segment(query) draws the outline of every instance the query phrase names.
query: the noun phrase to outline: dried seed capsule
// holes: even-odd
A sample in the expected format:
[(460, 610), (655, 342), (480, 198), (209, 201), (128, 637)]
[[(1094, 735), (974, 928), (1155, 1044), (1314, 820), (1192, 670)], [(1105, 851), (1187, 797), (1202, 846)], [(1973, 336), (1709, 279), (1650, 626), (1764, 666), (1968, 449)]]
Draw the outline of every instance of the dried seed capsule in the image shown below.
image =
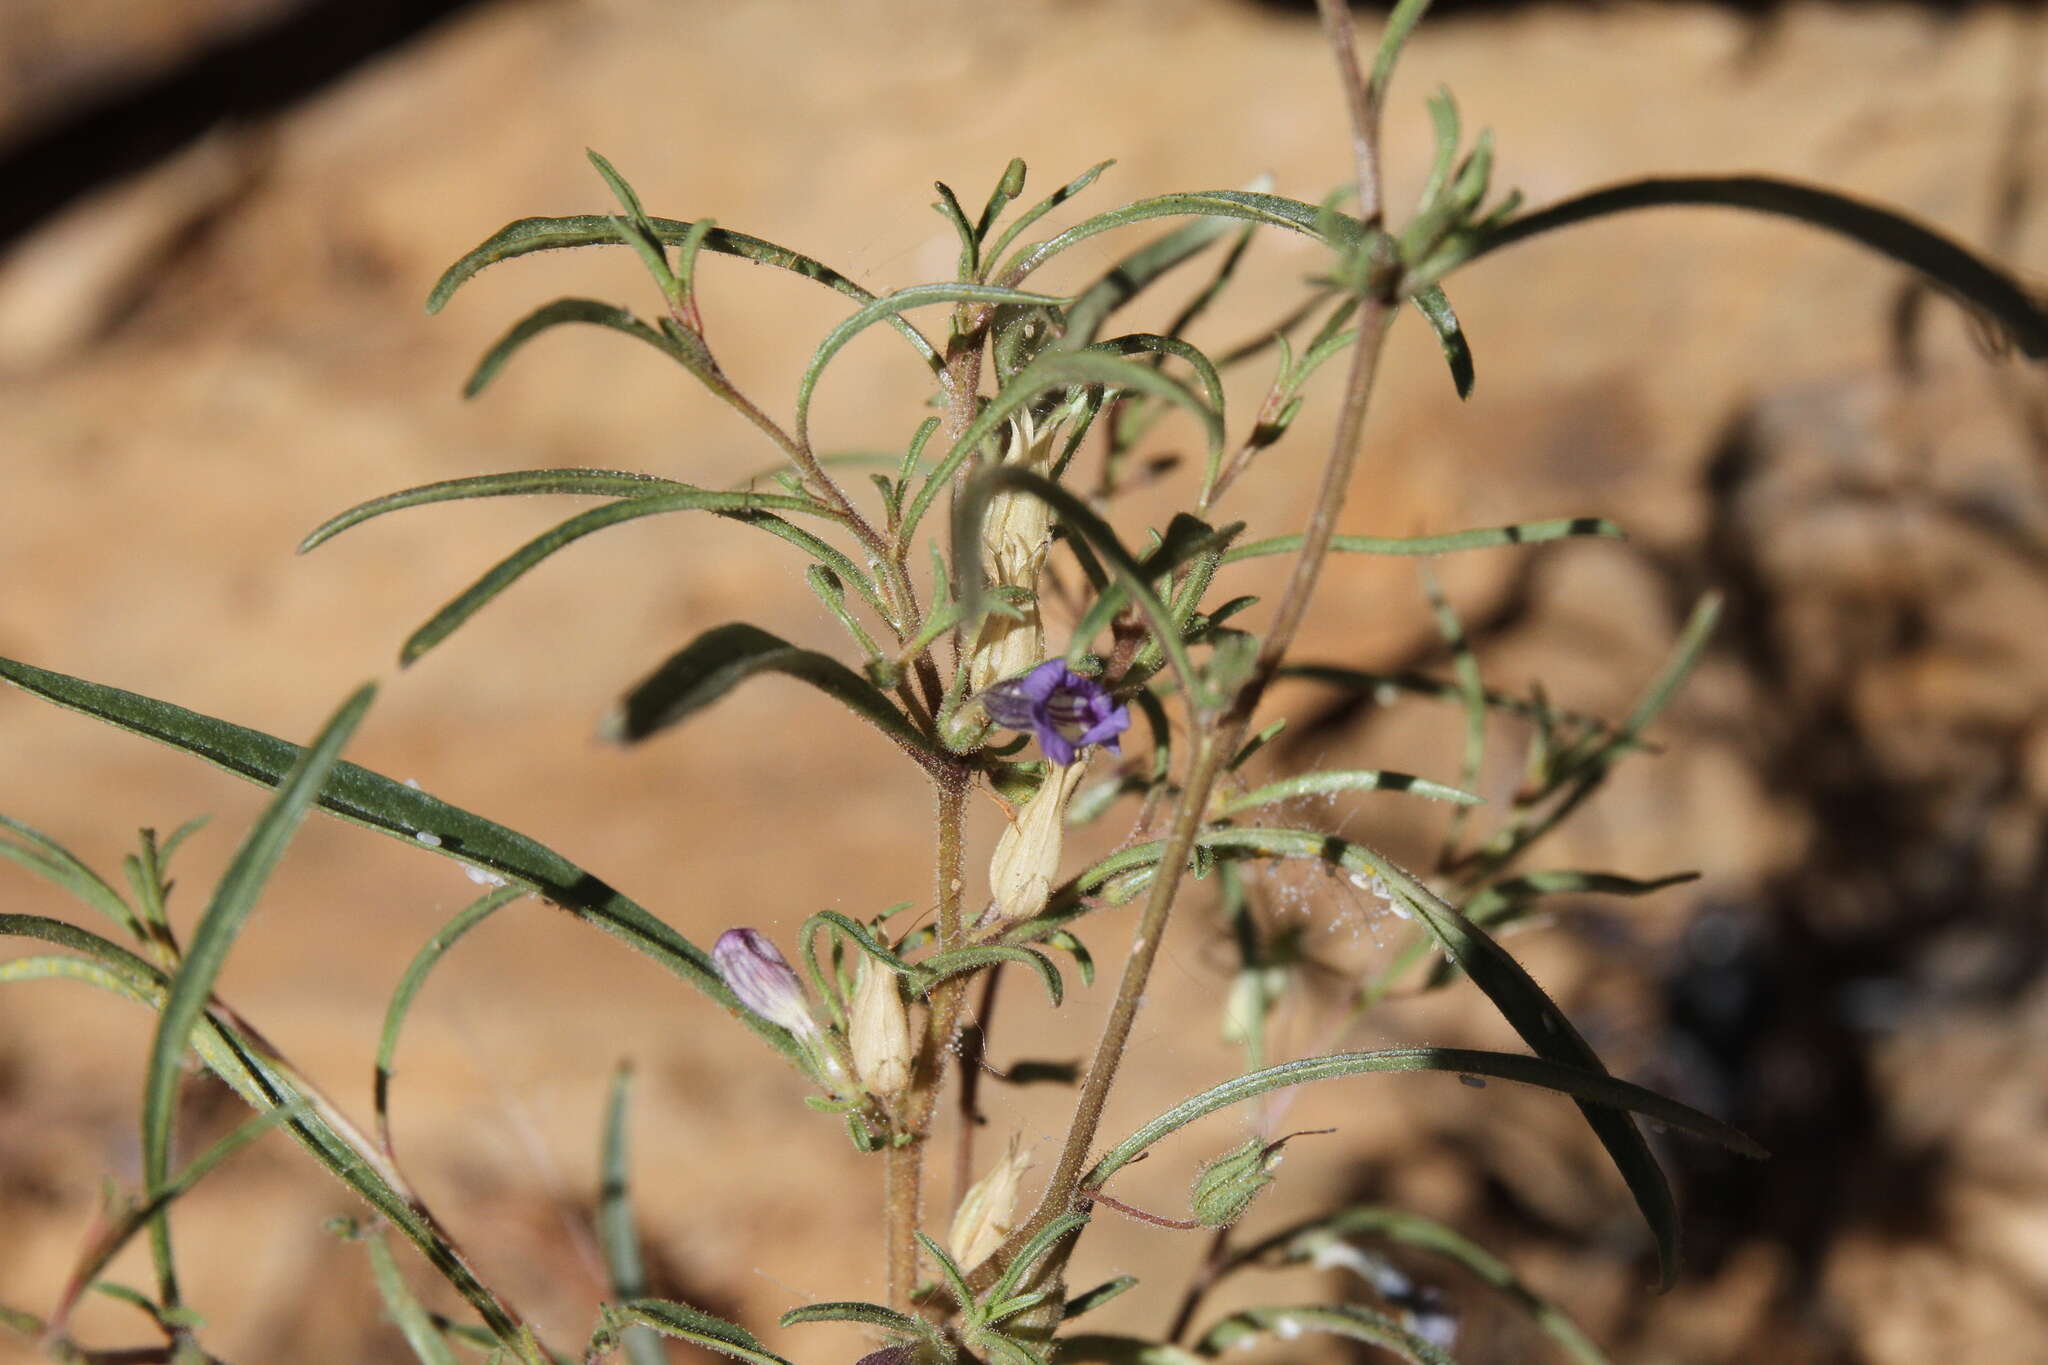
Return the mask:
[(961, 1200), (954, 1217), (949, 1236), (949, 1248), (962, 1269), (970, 1270), (995, 1250), (1011, 1232), (1022, 1176), (1031, 1164), (1027, 1155), (1020, 1152), (1018, 1140), (1013, 1134), (1006, 1153), (989, 1172), (971, 1186)]
[(1085, 763), (1052, 767), (1037, 791), (1025, 803), (998, 841), (988, 870), (997, 921), (1012, 922), (1033, 917), (1045, 908), (1062, 859), (1066, 807), (1084, 772)]
[(910, 1079), (911, 1045), (908, 1017), (896, 974), (864, 954), (858, 970), (849, 1019), (849, 1038), (856, 1073), (867, 1090), (882, 1098), (892, 1097), (906, 1088)]

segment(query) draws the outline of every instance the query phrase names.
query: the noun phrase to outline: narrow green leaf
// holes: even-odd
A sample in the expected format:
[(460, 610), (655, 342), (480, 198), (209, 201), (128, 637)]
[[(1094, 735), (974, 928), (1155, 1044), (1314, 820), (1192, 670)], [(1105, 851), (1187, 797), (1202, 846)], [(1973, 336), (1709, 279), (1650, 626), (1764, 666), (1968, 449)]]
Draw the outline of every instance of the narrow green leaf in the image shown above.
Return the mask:
[(931, 1324), (923, 1319), (904, 1314), (881, 1305), (860, 1301), (828, 1301), (801, 1306), (784, 1314), (778, 1324), (783, 1327), (822, 1322), (853, 1322), (908, 1336), (932, 1336)]
[(1472, 793), (1404, 773), (1381, 769), (1319, 771), (1270, 783), (1227, 800), (1215, 811), (1215, 818), (1221, 819), (1305, 796), (1353, 790), (1382, 790), (1400, 792), (1467, 805), (1482, 803), (1482, 798)]
[[(623, 940), (702, 992), (799, 1065), (805, 1054), (786, 1031), (741, 1007), (700, 948), (601, 879), (523, 835), (355, 764), (337, 763), (317, 802), (328, 811), (408, 844), (527, 885), (545, 900)], [(300, 748), (274, 737), (146, 697), (0, 658), (0, 677), (52, 702), (193, 754), (233, 774), (269, 786), (277, 786), (301, 756)]]
[(1104, 1154), (1083, 1180), (1084, 1188), (1095, 1189), (1152, 1145), (1209, 1113), (1289, 1086), (1364, 1074), (1424, 1071), (1497, 1078), (1550, 1090), (1613, 1111), (1632, 1111), (1676, 1129), (1719, 1143), (1745, 1156), (1761, 1158), (1765, 1152), (1740, 1131), (1689, 1106), (1600, 1071), (1526, 1055), (1467, 1049), (1419, 1047), (1335, 1054), (1283, 1063), (1235, 1077), (1175, 1105)]
[[(595, 1222), (609, 1277), (611, 1296), (628, 1301), (645, 1297), (649, 1290), (631, 1203), (628, 1115), (632, 1077), (631, 1065), (623, 1063), (614, 1069), (608, 1099), (601, 1147), (599, 1195)], [(628, 1326), (621, 1335), (631, 1365), (665, 1365), (666, 1355), (654, 1331), (643, 1326)]]
[(1429, 324), (1438, 339), (1452, 376), (1458, 397), (1462, 400), (1470, 398), (1475, 377), (1472, 355), (1460, 323), (1440, 285), (1432, 285), (1412, 295), (1411, 301)]
[(387, 1311), (401, 1332), (420, 1365), (457, 1365), (457, 1357), (436, 1323), (407, 1284), (382, 1236), (374, 1233), (364, 1240), (374, 1279)]
[[(304, 554), (352, 527), (392, 511), (446, 501), (475, 498), (554, 494), (632, 498), (673, 491), (689, 491), (690, 485), (652, 475), (632, 472), (575, 468), (560, 468), (485, 475), (442, 481), (393, 493), (361, 503), (329, 519), (307, 535), (297, 548)], [(823, 512), (821, 505), (796, 505), (793, 510)], [(803, 504), (809, 500), (790, 498), (786, 503)]]
[(608, 1306), (606, 1314), (622, 1325), (643, 1325), (663, 1334), (685, 1340), (711, 1351), (758, 1365), (790, 1365), (783, 1358), (767, 1351), (753, 1335), (737, 1325), (677, 1302), (654, 1298), (642, 1298)]
[(914, 1237), (941, 1272), (949, 1287), (962, 1314), (972, 1322), (975, 1317), (976, 1300), (967, 1282), (965, 1273), (946, 1249), (920, 1230), (913, 1230)]
[(1314, 1305), (1293, 1308), (1261, 1307), (1242, 1310), (1213, 1325), (1203, 1336), (1197, 1348), (1204, 1357), (1214, 1357), (1235, 1348), (1255, 1346), (1261, 1338), (1276, 1336), (1290, 1340), (1304, 1332), (1325, 1333), (1375, 1345), (1417, 1365), (1457, 1365), (1451, 1356), (1427, 1340), (1402, 1328), (1394, 1319), (1360, 1304)]
[(1038, 973), (1056, 1007), (1063, 1002), (1063, 982), (1059, 971), (1045, 955), (1026, 948), (1001, 945), (974, 945), (936, 955), (918, 964), (922, 980), (929, 985), (956, 975), (977, 971), (1000, 962), (1019, 962), (1031, 967)]
[(1739, 208), (1799, 220), (1846, 237), (1913, 270), (1969, 308), (1980, 310), (1998, 324), (2030, 359), (2048, 358), (2048, 315), (2039, 299), (2008, 273), (1950, 239), (1888, 209), (1812, 186), (1763, 176), (1649, 178), (1600, 188), (1510, 221), (1495, 229), (1455, 240), (1410, 283), (1410, 289), (1433, 281), (1466, 263), (1549, 230), (1611, 214), (1644, 208), (1691, 205)]
[[(1397, 538), (1337, 535), (1331, 541), (1332, 552), (1403, 556), (1429, 555), (1522, 544), (1532, 544), (1583, 536), (1627, 539), (1620, 527), (1606, 518), (1581, 517), (1523, 523), (1430, 536)], [(1224, 563), (1300, 551), (1304, 538), (1297, 534), (1253, 542), (1234, 548), (1224, 556)]]
[(0, 840), (0, 855), (39, 875), (101, 914), (139, 940), (145, 936), (130, 905), (101, 877), (54, 840), (21, 821), (0, 814), (0, 825), (30, 844), (27, 848)]
[(462, 389), (464, 398), (476, 398), (494, 379), (511, 357), (534, 337), (554, 327), (572, 323), (596, 325), (631, 336), (655, 348), (696, 374), (708, 366), (708, 355), (681, 340), (676, 335), (645, 324), (628, 309), (585, 298), (561, 298), (537, 308), (511, 327), (483, 356)]
[(637, 194), (606, 158), (593, 150), (586, 149), (586, 155), (626, 211), (623, 218), (613, 217), (622, 241), (635, 251), (666, 298), (672, 303), (680, 303), (683, 292), (666, 256), (664, 246), (656, 236)]
[[(508, 224), (445, 271), (431, 291), (426, 306), (429, 314), (438, 313), (461, 285), (490, 265), (538, 251), (619, 244), (617, 231), (608, 215), (579, 215), (562, 217), (529, 217)], [(702, 235), (702, 249), (789, 271), (866, 304), (874, 295), (837, 271), (805, 255), (749, 235), (715, 227)], [(682, 245), (696, 230), (696, 223), (652, 217), (649, 221), (658, 239), (666, 245)], [(891, 323), (916, 347), (935, 371), (943, 368), (943, 359), (923, 336), (900, 318)]]
[(1085, 1227), (1090, 1220), (1086, 1214), (1070, 1213), (1050, 1221), (1019, 1250), (985, 1296), (985, 1302), (992, 1305), (1001, 1304), (1017, 1293), (1032, 1269), (1062, 1241)]
[(415, 954), (386, 1008), (375, 1064), (373, 1102), (380, 1141), (387, 1154), (393, 1150), (389, 1120), (389, 1095), (399, 1037), (412, 1002), (433, 968), (457, 941), (499, 909), (529, 894), (524, 886), (506, 886), (484, 894), (441, 927)]
[(1062, 1316), (1063, 1320), (1070, 1320), (1100, 1307), (1138, 1284), (1138, 1277), (1128, 1274), (1122, 1274), (1068, 1300), (1064, 1306)]
[(940, 750), (902, 715), (883, 693), (854, 671), (830, 656), (793, 646), (781, 638), (746, 623), (732, 623), (703, 633), (633, 687), (600, 727), (601, 736), (616, 743), (636, 743), (677, 724), (717, 700), (741, 682), (760, 672), (782, 673), (800, 679), (842, 702), (923, 763), (942, 756)]
[(958, 278), (964, 282), (977, 278), (979, 264), (979, 239), (974, 226), (970, 224), (955, 192), (943, 182), (935, 182), (935, 189), (941, 198), (932, 207), (954, 227), (961, 246), (957, 269)]
[(997, 275), (1001, 282), (1014, 287), (1054, 256), (1088, 238), (1135, 223), (1162, 217), (1219, 217), (1276, 226), (1307, 235), (1342, 248), (1363, 239), (1364, 229), (1353, 217), (1327, 212), (1322, 206), (1263, 193), (1229, 190), (1170, 194), (1137, 201), (1085, 221), (1049, 239), (1021, 249)]
[(1052, 210), (1084, 191), (1107, 169), (1116, 163), (1112, 160), (1106, 160), (1091, 167), (1019, 215), (983, 254), (983, 259), (992, 264), (1000, 259), (1019, 235)]
[(590, 534), (636, 519), (682, 511), (709, 511), (763, 527), (825, 559), (849, 583), (879, 605), (879, 597), (868, 578), (846, 557), (823, 542), (764, 510), (796, 504), (799, 510), (812, 510), (809, 500), (778, 495), (688, 488), (615, 501), (576, 515), (526, 543), (441, 607), (405, 641), (400, 654), (401, 665), (409, 665), (440, 643), (525, 574), (552, 555)]
[(194, 932), (160, 1015), (145, 1081), (142, 1122), (145, 1178), (152, 1188), (164, 1186), (169, 1176), (175, 1098), (181, 1062), (194, 1026), (211, 996), (213, 985), (235, 939), (347, 740), (351, 737), (375, 695), (375, 686), (365, 685), (345, 702), (279, 783), (276, 797), (243, 841)]
[(1368, 83), (1368, 98), (1374, 108), (1383, 108), (1394, 67), (1405, 44), (1415, 28), (1430, 6), (1430, 0), (1399, 0), (1388, 17), (1382, 31)]
[[(800, 445), (809, 445), (809, 411), (813, 393), (826, 365), (861, 331), (913, 308), (949, 303), (1002, 304), (1058, 308), (1070, 301), (1066, 298), (1034, 294), (996, 286), (968, 283), (937, 283), (906, 287), (871, 301), (833, 329), (819, 344), (800, 381), (796, 405), (796, 439)], [(963, 216), (958, 225), (963, 234), (970, 231)]]
[(1073, 348), (1093, 343), (1107, 318), (1178, 265), (1194, 257), (1229, 230), (1229, 219), (1203, 216), (1157, 238), (1120, 259), (1077, 296), (1068, 314), (1066, 345)]

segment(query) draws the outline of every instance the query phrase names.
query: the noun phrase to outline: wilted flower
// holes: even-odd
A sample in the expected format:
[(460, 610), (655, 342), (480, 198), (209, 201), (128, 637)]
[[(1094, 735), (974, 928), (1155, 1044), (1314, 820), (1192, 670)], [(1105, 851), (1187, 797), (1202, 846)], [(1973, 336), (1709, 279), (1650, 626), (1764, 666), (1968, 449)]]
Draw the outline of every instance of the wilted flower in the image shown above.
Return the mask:
[(899, 1093), (909, 1085), (911, 1053), (908, 1019), (895, 972), (881, 967), (873, 958), (863, 955), (858, 970), (849, 1019), (848, 1031), (855, 1071), (863, 1085), (878, 1096), (889, 1097)]
[(1028, 1156), (1020, 1152), (1018, 1140), (1013, 1136), (1004, 1157), (963, 1195), (952, 1222), (949, 1239), (950, 1249), (961, 1268), (971, 1270), (1001, 1245), (1012, 1229), (1022, 1175), (1031, 1166)]
[(1046, 905), (1061, 861), (1066, 811), (1073, 792), (1086, 769), (1083, 764), (1052, 768), (1000, 837), (990, 863), (989, 880), (995, 906), (995, 918), (1001, 921), (1017, 921), (1037, 915)]
[(747, 1009), (807, 1041), (819, 1032), (798, 977), (771, 940), (754, 929), (742, 927), (729, 930), (719, 936), (712, 950), (713, 961), (726, 984)]
[(1096, 681), (1073, 672), (1061, 658), (1042, 663), (1025, 674), (995, 683), (980, 695), (985, 712), (1000, 727), (1032, 731), (1049, 761), (1061, 765), (1072, 764), (1079, 749), (1098, 743), (1117, 753), (1117, 736), (1130, 727), (1129, 707), (1113, 704), (1108, 689)]

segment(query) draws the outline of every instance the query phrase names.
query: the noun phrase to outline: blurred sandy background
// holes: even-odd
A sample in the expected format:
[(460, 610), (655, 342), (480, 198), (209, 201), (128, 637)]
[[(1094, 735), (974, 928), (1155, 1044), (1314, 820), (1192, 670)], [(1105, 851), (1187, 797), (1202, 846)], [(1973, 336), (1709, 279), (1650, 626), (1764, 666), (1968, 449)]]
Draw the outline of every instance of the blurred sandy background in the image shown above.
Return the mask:
[[(745, 425), (623, 338), (565, 331), (535, 344), (476, 405), (456, 396), (470, 361), (513, 317), (558, 293), (647, 302), (626, 253), (557, 253), (491, 271), (432, 321), (418, 306), (439, 268), (513, 216), (603, 210), (583, 147), (606, 151), (659, 215), (702, 216), (812, 252), (878, 290), (942, 277), (952, 248), (926, 203), (939, 176), (975, 205), (1012, 154), (1042, 192), (1102, 157), (1120, 159), (1082, 206), (1274, 175), (1279, 192), (1316, 199), (1347, 165), (1334, 84), (1306, 13), (1245, 2), (702, 4), (683, 0), (529, 0), (437, 7), (254, 0), (12, 0), (0, 17), (0, 152), (11, 171), (0, 278), (0, 652), (301, 739), (363, 677), (386, 685), (350, 756), (543, 839), (706, 941), (734, 922), (788, 935), (807, 913), (927, 897), (925, 792), (884, 744), (793, 684), (760, 682), (639, 753), (598, 748), (592, 724), (619, 689), (698, 630), (735, 618), (839, 648), (786, 550), (715, 519), (642, 521), (565, 553), (404, 675), (391, 664), (402, 636), (490, 561), (580, 504), (474, 503), (397, 515), (295, 561), (296, 538), (343, 505), (433, 478), (570, 463), (642, 469), (721, 485), (770, 461)], [(1397, 330), (1346, 530), (1406, 534), (1557, 515), (1611, 515), (1634, 539), (1443, 562), (1491, 682), (1618, 714), (1708, 585), (1731, 594), (1725, 632), (1660, 739), (1537, 864), (1704, 876), (1643, 902), (1578, 902), (1512, 944), (1617, 1069), (1733, 1118), (1780, 1154), (1761, 1167), (1670, 1144), (1691, 1235), (1687, 1277), (1654, 1298), (1636, 1217), (1567, 1104), (1418, 1077), (1353, 1082), (1301, 1095), (1286, 1123), (1344, 1132), (1297, 1148), (1255, 1228), (1310, 1210), (1337, 1189), (1435, 1215), (1493, 1247), (1629, 1362), (2038, 1362), (2048, 1348), (2048, 501), (2048, 388), (1882, 264), (1798, 228), (1719, 213), (1623, 219), (1494, 257), (1451, 282), (1479, 361), (1478, 391), (1461, 407), (1421, 326)], [(623, 1055), (639, 1065), (635, 1173), (658, 1289), (743, 1319), (799, 1360), (852, 1358), (855, 1340), (771, 1329), (795, 1302), (879, 1295), (873, 1175), (746, 1035), (655, 968), (540, 904), (506, 912), (453, 952), (413, 1013), (393, 1106), (402, 1159), (490, 1276), (564, 1348), (583, 1340), (600, 1288), (586, 1238), (604, 1074)], [(1443, 82), (1500, 142), (1498, 179), (1539, 202), (1634, 174), (1757, 170), (1823, 180), (1920, 215), (2038, 279), (2048, 267), (2045, 31), (2037, 11), (1792, 5), (1755, 15), (1698, 6), (1485, 8), (1432, 21), (1409, 50), (1389, 117), (1392, 199), (1405, 203), (1425, 169), (1424, 95)], [(365, 1117), (377, 1019), (403, 963), (474, 890), (454, 866), (330, 821), (309, 824), (228, 967), (221, 992)], [(70, 984), (0, 993), (0, 1302), (46, 1312), (85, 1232), (102, 1175), (133, 1181), (144, 1015)], [(358, 1253), (319, 1230), (350, 1201), (284, 1142), (267, 1140), (179, 1207), (188, 1294), (234, 1361), (401, 1360)], [(216, 814), (179, 869), (188, 923), (261, 796), (208, 767), (10, 691), (0, 694), (0, 804), (113, 873), (135, 827)], [(1213, 1018), (1226, 955), (1198, 894), (1169, 946), (1111, 1134), (1229, 1071)], [(785, 411), (801, 361), (844, 305), (804, 281), (715, 259), (704, 280), (712, 340), (743, 385)], [(1355, 666), (1443, 668), (1412, 565), (1350, 562), (1329, 573), (1304, 652)], [(1307, 720), (1287, 758), (1455, 775), (1455, 716), (1418, 708), (1347, 714), (1306, 690), (1271, 703)], [(841, 448), (895, 446), (918, 418), (915, 366), (884, 337), (851, 348), (825, 385), (818, 425)], [(1107, 1222), (1075, 1272), (1147, 1276), (1103, 1321), (1156, 1330), (1201, 1239)], [(1291, 873), (1260, 885), (1270, 914), (1305, 917), (1339, 962), (1369, 966), (1399, 935), (1326, 878)], [(1377, 1013), (1349, 1044), (1512, 1043), (1468, 992)], [(1296, 530), (1327, 414), (1317, 407), (1235, 506), (1259, 535)], [(1557, 1359), (1556, 1348), (1455, 1272), (1428, 1270), (1459, 1310), (1468, 1365)], [(1097, 986), (1058, 1019), (1010, 991), (993, 1056), (1079, 1056), (1107, 993)], [(1255, 256), (1252, 296), (1197, 339), (1232, 341), (1272, 315), (1315, 258), (1277, 240)], [(1243, 1131), (1225, 1115), (1125, 1178), (1125, 1198), (1171, 1208), (1195, 1162)], [(1012, 1128), (1050, 1151), (1064, 1096), (996, 1087), (986, 1153)], [(1391, 797), (1312, 815), (1413, 852), (1432, 830)], [(1040, 284), (1082, 283), (1140, 237), (1092, 241)], [(2, 869), (0, 906), (77, 913), (19, 871)], [(97, 1345), (145, 1341), (143, 1322), (115, 1304), (83, 1319)], [(185, 1132), (224, 1131), (234, 1102), (196, 1087)], [(1492, 789), (1505, 793), (1523, 735), (1499, 729)], [(1311, 1276), (1257, 1286), (1273, 1302), (1337, 1288)], [(1115, 957), (1127, 916), (1109, 913), (1088, 937)]]

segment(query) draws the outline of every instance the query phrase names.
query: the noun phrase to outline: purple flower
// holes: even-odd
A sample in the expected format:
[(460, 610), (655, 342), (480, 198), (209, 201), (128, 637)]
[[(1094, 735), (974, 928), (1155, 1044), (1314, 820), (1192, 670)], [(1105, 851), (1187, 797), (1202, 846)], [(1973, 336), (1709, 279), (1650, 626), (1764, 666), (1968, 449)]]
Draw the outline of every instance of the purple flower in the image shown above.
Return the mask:
[(1108, 689), (1096, 681), (1074, 673), (1062, 659), (1052, 659), (1019, 676), (994, 683), (980, 697), (988, 717), (1003, 728), (1032, 731), (1048, 759), (1059, 766), (1073, 763), (1078, 749), (1098, 743), (1119, 752), (1116, 737), (1130, 726), (1128, 707), (1112, 704)]
[(805, 1039), (818, 1032), (799, 979), (772, 941), (751, 927), (730, 929), (721, 935), (712, 949), (713, 961), (726, 984), (747, 1009)]

